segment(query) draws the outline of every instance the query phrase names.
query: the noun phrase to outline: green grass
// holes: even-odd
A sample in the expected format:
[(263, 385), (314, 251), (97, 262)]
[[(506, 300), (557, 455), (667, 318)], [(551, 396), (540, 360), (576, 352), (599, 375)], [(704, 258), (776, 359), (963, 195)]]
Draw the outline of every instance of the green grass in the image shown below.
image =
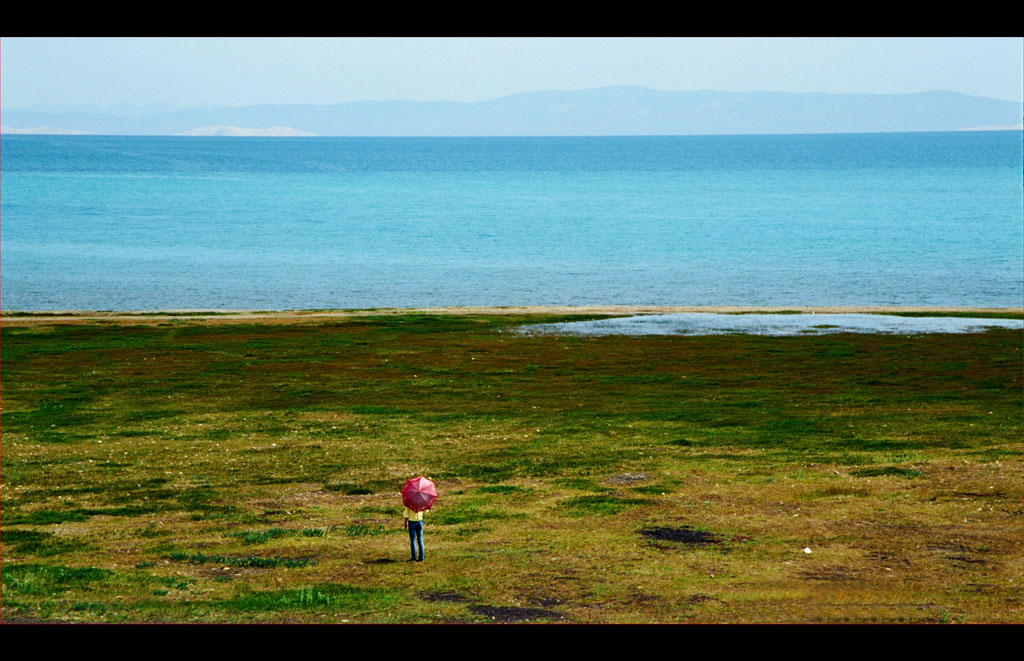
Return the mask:
[(561, 506), (569, 516), (605, 516), (618, 514), (628, 508), (649, 504), (653, 501), (637, 498), (626, 498), (609, 495), (603, 496), (584, 496), (571, 499), (561, 504)]
[(16, 514), (5, 517), (4, 523), (9, 525), (30, 524), (38, 525), (55, 524), (71, 521), (84, 521), (89, 518), (89, 514), (81, 510), (69, 511), (39, 510), (35, 510), (24, 514)]
[(804, 314), (801, 310), (793, 309), (782, 309), (784, 310), (762, 311), (751, 311), (731, 312), (727, 312), (723, 314), (736, 315), (763, 314), (786, 315)]
[(363, 524), (353, 524), (344, 527), (343, 530), (348, 537), (363, 537), (380, 535), (392, 532), (380, 526), (370, 526)]
[(0, 569), (0, 583), (5, 589), (21, 595), (49, 595), (72, 589), (88, 587), (108, 580), (115, 572), (93, 567), (69, 567), (53, 565), (29, 564), (5, 564)]
[(211, 608), (248, 612), (268, 612), (322, 610), (341, 611), (350, 615), (366, 612), (383, 611), (393, 607), (398, 603), (400, 595), (394, 590), (363, 588), (339, 584), (322, 584), (316, 586), (294, 589), (249, 592), (228, 600), (212, 603)]
[(41, 558), (83, 551), (96, 550), (96, 547), (82, 540), (57, 538), (51, 533), (30, 531), (11, 530), (3, 533), (3, 542), (8, 543), (13, 543), (13, 550), (15, 554), (20, 556), (29, 555)]
[(509, 518), (512, 514), (497, 508), (489, 508), (472, 505), (467, 505), (454, 509), (441, 510), (435, 514), (428, 516), (429, 522), (441, 525), (450, 525), (479, 522), (488, 520)]
[(192, 564), (203, 564), (210, 563), (232, 567), (265, 568), (275, 568), (279, 567), (288, 568), (304, 567), (315, 564), (315, 560), (306, 558), (291, 558), (251, 556), (226, 556), (217, 554), (207, 555), (200, 552), (191, 554), (180, 552), (168, 554), (168, 559), (174, 562), (186, 562)]
[(239, 531), (228, 533), (228, 536), (239, 538), (244, 544), (262, 544), (274, 539), (296, 534), (295, 532), (279, 528), (272, 528), (263, 532), (251, 531)]
[[(1020, 622), (1021, 513), (1022, 339), (1019, 331), (996, 330), (972, 335), (533, 337), (500, 332), (524, 323), (575, 320), (571, 315), (425, 315), (401, 313), (283, 324), (206, 322), (184, 317), (168, 325), (112, 323), (48, 324), (46, 318), (10, 319), (0, 329), (3, 448), (2, 576), (4, 617), (107, 622), (475, 622), (523, 608), (557, 612), (552, 622), (931, 622), (943, 608), (952, 622)], [(441, 493), (425, 524), (427, 563), (410, 563), (398, 489), (414, 474), (434, 478)], [(723, 539), (716, 545), (650, 544), (637, 532), (654, 527), (716, 531)], [(431, 590), (457, 591), (467, 600), (424, 599)]]
[(477, 488), (477, 493), (493, 493), (507, 495), (521, 490), (520, 488), (510, 485), (490, 485)]

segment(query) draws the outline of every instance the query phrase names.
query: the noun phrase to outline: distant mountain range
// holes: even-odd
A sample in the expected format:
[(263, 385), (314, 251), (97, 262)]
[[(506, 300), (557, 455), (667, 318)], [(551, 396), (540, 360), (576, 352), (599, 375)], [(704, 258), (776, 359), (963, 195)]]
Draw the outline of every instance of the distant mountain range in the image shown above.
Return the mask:
[(665, 91), (633, 86), (619, 86), (575, 91), (550, 91), (523, 93), (480, 102), (410, 101), (364, 101), (325, 105), (271, 105), (150, 110), (122, 104), (103, 111), (76, 111), (2, 110), (2, 133), (78, 133), (128, 135), (421, 136), (567, 136), (838, 133), (1021, 129), (1024, 104), (945, 91), (933, 91), (909, 94), (836, 94), (767, 92)]

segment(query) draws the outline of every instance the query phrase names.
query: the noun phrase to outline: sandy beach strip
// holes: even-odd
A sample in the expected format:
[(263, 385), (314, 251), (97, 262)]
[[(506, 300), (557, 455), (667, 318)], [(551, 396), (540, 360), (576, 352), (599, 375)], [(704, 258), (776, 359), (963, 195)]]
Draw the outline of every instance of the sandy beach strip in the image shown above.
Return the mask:
[(190, 323), (219, 324), (248, 323), (286, 324), (325, 322), (333, 319), (369, 316), (416, 314), (459, 315), (556, 314), (603, 315), (649, 315), (683, 313), (766, 313), (793, 312), (823, 314), (836, 313), (854, 314), (887, 313), (1008, 313), (1024, 315), (1024, 308), (956, 307), (930, 306), (668, 306), (646, 305), (582, 305), (578, 306), (501, 306), (414, 308), (376, 308), (366, 309), (257, 311), (247, 310), (169, 310), (114, 312), (108, 311), (25, 311), (0, 313), (0, 324), (13, 327), (62, 324), (87, 324), (102, 323), (125, 324), (159, 324), (174, 320)]

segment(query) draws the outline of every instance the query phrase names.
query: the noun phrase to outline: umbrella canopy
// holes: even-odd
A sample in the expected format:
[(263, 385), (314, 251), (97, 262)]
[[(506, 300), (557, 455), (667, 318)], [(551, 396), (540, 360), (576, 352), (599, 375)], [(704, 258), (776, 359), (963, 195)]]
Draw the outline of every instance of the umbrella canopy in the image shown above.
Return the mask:
[(431, 509), (437, 497), (436, 485), (430, 480), (422, 476), (407, 481), (401, 491), (403, 503), (410, 509), (417, 512)]

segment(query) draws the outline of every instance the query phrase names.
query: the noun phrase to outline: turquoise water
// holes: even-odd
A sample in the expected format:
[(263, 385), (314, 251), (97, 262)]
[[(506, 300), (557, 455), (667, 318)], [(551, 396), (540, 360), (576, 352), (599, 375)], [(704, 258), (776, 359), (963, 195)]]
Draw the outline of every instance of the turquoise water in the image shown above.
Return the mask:
[(1024, 231), (1021, 132), (828, 135), (581, 138), (212, 138), (71, 136), (4, 136), (0, 141), (0, 305), (4, 310), (221, 308), (258, 309), (557, 304), (769, 305), (918, 305), (1019, 306), (1024, 304)]

